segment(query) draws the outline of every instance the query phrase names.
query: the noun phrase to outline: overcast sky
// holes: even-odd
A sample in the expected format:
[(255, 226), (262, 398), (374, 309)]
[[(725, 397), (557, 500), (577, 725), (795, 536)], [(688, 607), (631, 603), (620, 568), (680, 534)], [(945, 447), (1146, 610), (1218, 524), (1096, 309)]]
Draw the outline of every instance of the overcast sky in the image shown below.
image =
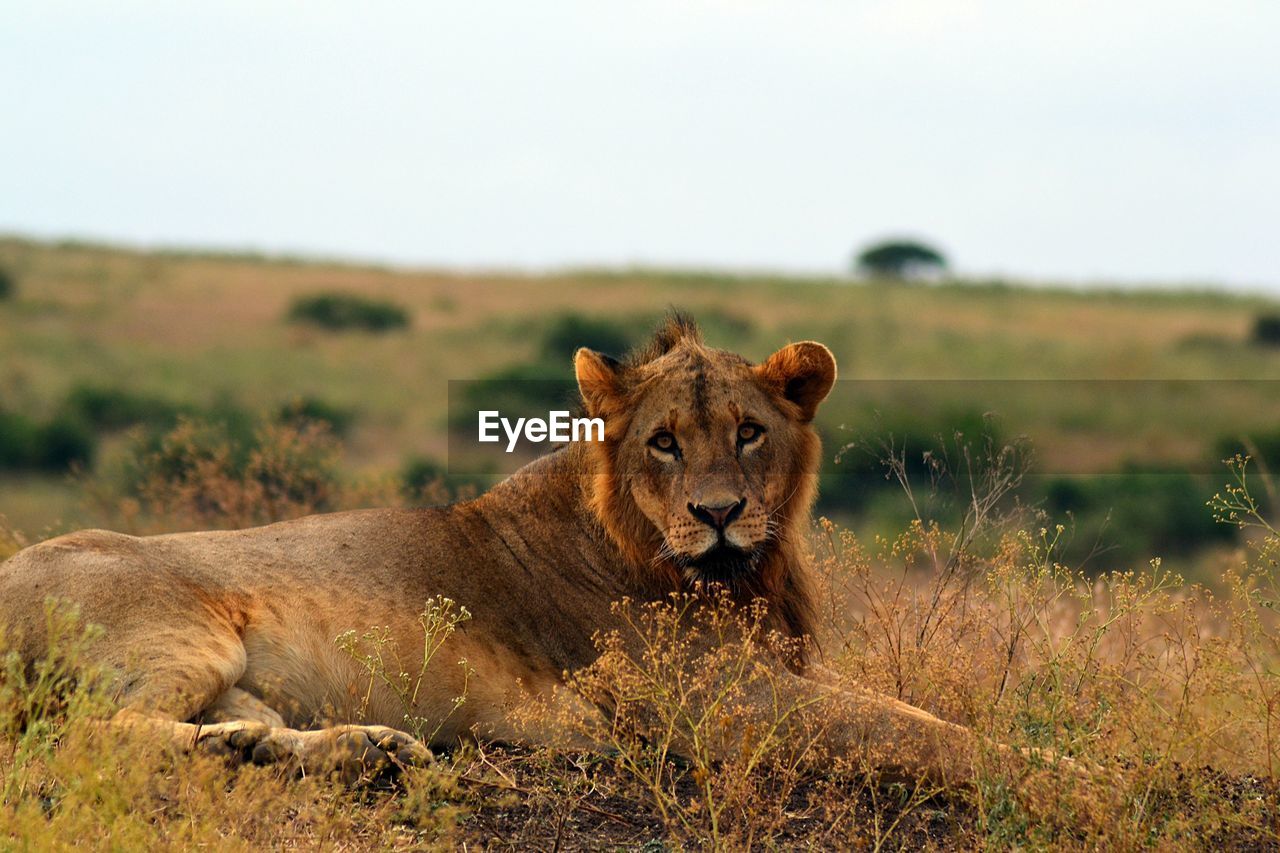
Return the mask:
[(838, 272), (856, 245), (883, 235), (913, 234), (937, 241), (962, 272), (1063, 280), (1280, 286), (1280, 3), (1268, 0), (1058, 2), (931, 0), (738, 2), (292, 2), (7, 2), (0, 16), (0, 230), (40, 235), (316, 253), (424, 265), (549, 267), (629, 263)]

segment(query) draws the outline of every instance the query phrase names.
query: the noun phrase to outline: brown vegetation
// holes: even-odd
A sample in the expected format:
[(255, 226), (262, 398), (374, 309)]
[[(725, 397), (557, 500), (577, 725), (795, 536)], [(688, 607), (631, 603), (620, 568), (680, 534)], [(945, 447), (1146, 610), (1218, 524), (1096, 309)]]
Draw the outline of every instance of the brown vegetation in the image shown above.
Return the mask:
[[(1261, 513), (1244, 459), (1232, 461), (1233, 482), (1212, 504), (1221, 519), (1253, 530), (1253, 549), (1224, 571), (1221, 593), (1186, 585), (1160, 568), (1088, 579), (1057, 560), (1059, 528), (999, 500), (1018, 474), (996, 464), (954, 530), (919, 517), (897, 537), (864, 541), (829, 521), (820, 522), (812, 540), (822, 581), (820, 628), (812, 654), (842, 683), (880, 690), (977, 729), (993, 744), (1039, 751), (1045, 766), (1010, 760), (1009, 750), (988, 747), (976, 778), (935, 786), (882, 778), (853, 756), (831, 764), (815, 745), (825, 720), (820, 700), (784, 696), (771, 707), (739, 700), (771, 677), (760, 656), (794, 654), (791, 643), (767, 632), (759, 607), (697, 609), (689, 598), (638, 608), (620, 602), (631, 637), (601, 636), (601, 661), (574, 677), (574, 686), (612, 713), (556, 720), (563, 731), (609, 745), (607, 752), (584, 752), (567, 744), (530, 750), (464, 744), (431, 767), (407, 770), (394, 784), (372, 779), (354, 786), (201, 756), (179, 757), (140, 738), (110, 734), (93, 723), (110, 714), (110, 702), (76, 657), (95, 634), (58, 607), (49, 609), (59, 652), (30, 672), (6, 657), (0, 682), (0, 832), (11, 842), (62, 847), (90, 837), (117, 846), (329, 846), (349, 848), (516, 844), (548, 848), (649, 842), (722, 849), (797, 844), (822, 847), (974, 849), (1015, 845), (1062, 848), (1274, 847), (1280, 840), (1280, 684), (1275, 669), (1280, 643), (1275, 572), (1280, 536)], [(322, 437), (280, 431), (239, 478), (200, 455), (205, 492), (186, 466), (148, 465), (149, 526), (231, 523), (310, 512), (317, 494), (341, 504), (351, 493), (278, 486), (309, 481), (309, 451), (326, 447)], [(415, 683), (371, 637), (334, 639), (365, 662), (368, 677), (412, 691)], [(423, 615), (425, 641), (438, 653), (466, 614), (443, 600)], [(710, 649), (687, 644), (677, 627), (693, 619), (724, 640)], [(180, 425), (165, 446), (180, 449), (193, 427)], [(545, 724), (548, 708), (530, 707), (521, 715)], [(727, 741), (742, 745), (728, 760), (715, 760)], [(427, 732), (438, 720), (407, 721)]]

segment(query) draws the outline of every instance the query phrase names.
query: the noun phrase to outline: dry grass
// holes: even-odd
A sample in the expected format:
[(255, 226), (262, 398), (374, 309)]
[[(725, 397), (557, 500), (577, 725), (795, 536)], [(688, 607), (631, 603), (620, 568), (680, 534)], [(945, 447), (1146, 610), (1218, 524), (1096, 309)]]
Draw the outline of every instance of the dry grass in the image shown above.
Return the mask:
[[(1280, 545), (1242, 460), (1214, 508), (1225, 522), (1247, 527), (1249, 547), (1222, 557), (1210, 589), (1186, 584), (1159, 564), (1088, 579), (1060, 559), (1061, 528), (1007, 499), (1020, 472), (994, 451), (956, 523), (939, 527), (907, 492), (914, 519), (893, 537), (860, 537), (838, 523), (821, 522), (812, 540), (824, 592), (818, 658), (841, 679), (903, 698), (1006, 744), (1074, 758), (1087, 774), (1021, 766), (991, 747), (970, 784), (947, 789), (888, 783), (856, 756), (826, 756), (815, 744), (827, 720), (810, 696), (746, 702), (772, 682), (765, 662), (792, 651), (762, 630), (758, 610), (694, 609), (688, 599), (631, 610), (627, 633), (600, 638), (602, 657), (574, 685), (613, 713), (555, 719), (566, 733), (610, 749), (466, 747), (391, 784), (345, 785), (169, 751), (96, 724), (111, 713), (110, 697), (77, 660), (92, 634), (62, 610), (51, 610), (61, 651), (32, 673), (5, 657), (0, 691), (0, 847), (63, 849), (87, 842), (119, 849), (314, 847), (352, 849), (478, 846), (553, 849), (656, 843), (678, 847), (1191, 849), (1280, 847), (1280, 589), (1275, 584)], [(532, 331), (558, 310), (627, 317), (669, 302), (714, 312), (728, 306), (748, 323), (735, 345), (756, 357), (784, 338), (822, 338), (835, 349), (845, 377), (1251, 377), (1280, 365), (1280, 355), (1242, 347), (1257, 302), (1239, 299), (879, 288), (844, 284), (640, 273), (549, 276), (454, 275), (46, 247), (14, 241), (0, 245), (0, 258), (23, 278), (20, 298), (0, 309), (0, 394), (23, 411), (48, 412), (75, 381), (129, 376), (136, 388), (187, 403), (231, 388), (243, 404), (265, 410), (305, 393), (363, 410), (345, 464), (331, 437), (310, 427), (267, 426), (239, 450), (186, 422), (145, 452), (121, 439), (108, 455), (133, 468), (125, 477), (98, 473), (74, 487), (8, 477), (0, 486), (4, 510), (21, 514), (26, 537), (0, 523), (0, 558), (53, 531), (86, 484), (97, 497), (91, 520), (138, 532), (237, 526), (339, 508), (402, 501), (385, 474), (409, 454), (441, 449), (445, 389), (424, 378), (473, 376), (532, 356)], [(1123, 411), (1097, 413), (1098, 438), (1074, 445), (1054, 432), (1054, 418), (1088, 411), (1087, 392), (1061, 387), (1019, 405), (1046, 413), (1047, 456), (1093, 468), (1146, 453), (1187, 454), (1214, 424), (1273, 417), (1273, 411), (1241, 412), (1227, 385), (1203, 386), (1203, 397), (1173, 404), (1154, 434), (1133, 430)], [(280, 322), (293, 296), (334, 287), (406, 304), (414, 314), (411, 332), (380, 337), (323, 335)], [(439, 722), (413, 716), (414, 669), (379, 651), (377, 634), (345, 639), (370, 678), (405, 691), (407, 727), (429, 733)], [(424, 650), (448, 634), (461, 612), (441, 601), (424, 611)], [(679, 628), (693, 622), (723, 643), (687, 644)], [(531, 723), (546, 722), (546, 708), (524, 709)]]
[[(350, 785), (275, 769), (230, 766), (209, 756), (182, 756), (99, 724), (113, 711), (100, 676), (77, 665), (95, 634), (61, 607), (48, 611), (56, 652), (33, 670), (6, 656), (0, 681), (0, 834), (17, 846), (62, 849), (89, 837), (111, 847), (326, 847), (360, 849), (456, 845), (566, 847), (648, 843), (715, 849), (785, 846), (872, 849), (919, 848), (1198, 849), (1204, 846), (1272, 847), (1280, 843), (1280, 624), (1275, 569), (1280, 537), (1262, 513), (1244, 460), (1233, 460), (1233, 482), (1212, 504), (1224, 521), (1256, 530), (1256, 546), (1227, 569), (1220, 594), (1189, 586), (1160, 568), (1087, 579), (1055, 559), (1059, 531), (1003, 500), (1019, 478), (1015, 456), (993, 449), (957, 526), (946, 530), (920, 517), (895, 538), (865, 542), (831, 522), (821, 521), (814, 537), (825, 619), (815, 655), (848, 684), (871, 687), (972, 727), (987, 738), (974, 778), (936, 787), (884, 780), (865, 756), (826, 753), (822, 733), (834, 722), (820, 697), (778, 689), (776, 661), (794, 656), (795, 645), (766, 632), (760, 605), (740, 610), (715, 594), (647, 605), (617, 604), (627, 629), (599, 637), (600, 660), (572, 678), (572, 688), (607, 713), (567, 714), (535, 702), (518, 714), (532, 725), (554, 724), (566, 741), (526, 750), (462, 745), (433, 768), (408, 771), (396, 781)], [(151, 487), (177, 489), (168, 523), (240, 521), (246, 511), (293, 516), (315, 508), (311, 499), (283, 503), (259, 482), (204, 469), (220, 499), (189, 499), (189, 468), (151, 466)], [(414, 716), (415, 650), (388, 649), (375, 632), (334, 638), (363, 665), (370, 682), (390, 685), (405, 698), (406, 727), (427, 734), (442, 722)], [(467, 615), (461, 603), (438, 600), (425, 608), (423, 657), (437, 656)], [(283, 433), (263, 454), (292, 461), (243, 468), (306, 481), (307, 454), (282, 453), (304, 437)], [(1076, 765), (1014, 761), (996, 743), (1072, 759)]]

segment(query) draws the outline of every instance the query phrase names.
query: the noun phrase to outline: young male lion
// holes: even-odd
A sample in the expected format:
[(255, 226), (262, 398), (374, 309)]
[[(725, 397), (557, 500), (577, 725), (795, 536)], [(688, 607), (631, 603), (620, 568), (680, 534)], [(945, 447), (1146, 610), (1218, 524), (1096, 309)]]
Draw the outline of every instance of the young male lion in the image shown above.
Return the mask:
[[(821, 451), (811, 420), (837, 377), (834, 356), (818, 342), (791, 343), (756, 366), (738, 355), (705, 347), (693, 322), (676, 315), (642, 349), (621, 362), (584, 348), (576, 353), (575, 367), (584, 407), (607, 424), (604, 442), (571, 444), (537, 460), (477, 499), (442, 508), (343, 512), (244, 530), (135, 537), (95, 530), (66, 535), (26, 549), (0, 566), (0, 624), (25, 658), (36, 659), (46, 650), (45, 601), (52, 598), (76, 603), (84, 620), (105, 629), (93, 655), (119, 674), (120, 722), (149, 727), (181, 746), (213, 745), (262, 762), (287, 759), (316, 770), (353, 757), (372, 767), (424, 759), (427, 747), (393, 728), (405, 719), (401, 699), (380, 685), (354, 710), (349, 689), (362, 678), (356, 663), (334, 644), (340, 633), (386, 625), (399, 650), (422, 649), (422, 603), (443, 595), (467, 607), (473, 616), (449, 641), (453, 651), (428, 669), (414, 715), (445, 720), (435, 737), (442, 744), (465, 734), (516, 741), (528, 735), (509, 722), (509, 711), (539, 695), (564, 694), (565, 674), (589, 666), (598, 654), (592, 635), (614, 626), (611, 602), (658, 600), (678, 591), (720, 584), (739, 602), (764, 598), (773, 627), (794, 638), (810, 632), (813, 603), (802, 549)], [(826, 747), (836, 755), (859, 751), (911, 774), (954, 777), (967, 775), (975, 741), (969, 731), (890, 698), (826, 686), (809, 663), (778, 664), (778, 684), (826, 701)], [(464, 691), (458, 656), (472, 667), (464, 704), (453, 712), (454, 699)], [(347, 715), (344, 725), (313, 728)]]

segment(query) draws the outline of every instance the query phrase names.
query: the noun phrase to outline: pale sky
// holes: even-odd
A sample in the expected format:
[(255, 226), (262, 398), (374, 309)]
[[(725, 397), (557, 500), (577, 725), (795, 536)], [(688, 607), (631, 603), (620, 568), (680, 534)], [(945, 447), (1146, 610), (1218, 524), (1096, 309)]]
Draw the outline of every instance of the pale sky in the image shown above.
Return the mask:
[(1280, 3), (1269, 0), (1055, 2), (933, 0), (738, 2), (291, 2), (6, 2), (0, 16), (0, 230), (35, 235), (322, 254), (417, 265), (544, 268), (623, 264), (839, 272), (856, 245), (883, 235), (918, 234), (942, 246), (960, 272), (1074, 282), (1157, 282), (1280, 288)]

